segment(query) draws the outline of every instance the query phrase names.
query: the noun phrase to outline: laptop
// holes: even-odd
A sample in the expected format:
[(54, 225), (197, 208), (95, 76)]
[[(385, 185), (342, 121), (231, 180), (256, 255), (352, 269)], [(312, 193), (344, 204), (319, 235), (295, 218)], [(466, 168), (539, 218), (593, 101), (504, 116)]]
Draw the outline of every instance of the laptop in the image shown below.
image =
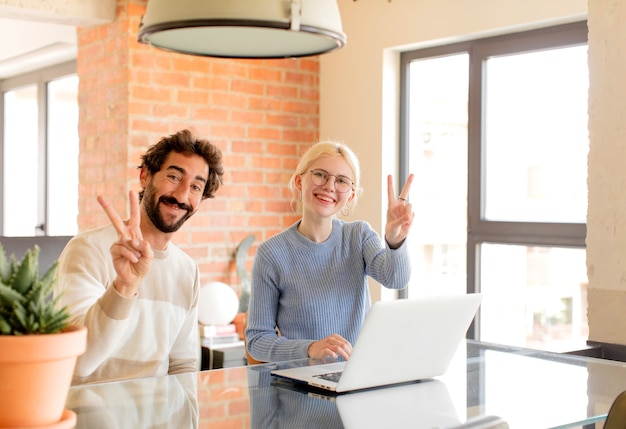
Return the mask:
[(477, 311), (482, 299), (482, 294), (460, 294), (432, 297), (426, 297), (377, 302), (373, 304), (365, 320), (355, 344), (349, 360), (323, 364), (272, 370), (271, 376), (320, 389), (337, 393), (341, 393), (433, 378), (446, 372)]

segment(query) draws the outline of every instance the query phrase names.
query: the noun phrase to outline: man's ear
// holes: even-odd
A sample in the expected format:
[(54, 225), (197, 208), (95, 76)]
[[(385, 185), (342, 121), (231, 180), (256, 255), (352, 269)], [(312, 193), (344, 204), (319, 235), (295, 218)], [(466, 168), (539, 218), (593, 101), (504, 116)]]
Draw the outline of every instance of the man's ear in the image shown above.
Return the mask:
[(142, 189), (145, 188), (149, 181), (150, 177), (150, 173), (146, 166), (142, 166), (140, 170), (140, 182)]

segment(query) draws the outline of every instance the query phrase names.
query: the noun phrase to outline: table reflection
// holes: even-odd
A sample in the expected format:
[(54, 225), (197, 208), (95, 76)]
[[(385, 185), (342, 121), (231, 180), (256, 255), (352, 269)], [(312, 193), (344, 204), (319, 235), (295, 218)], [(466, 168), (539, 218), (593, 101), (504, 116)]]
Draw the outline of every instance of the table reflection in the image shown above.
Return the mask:
[[(450, 397), (446, 383), (439, 380), (430, 380), (402, 385), (338, 395), (308, 389), (271, 377), (270, 372), (273, 367), (263, 366), (254, 366), (246, 368), (248, 385), (247, 398), (249, 402), (249, 426), (242, 422), (241, 426), (234, 425), (229, 427), (249, 427), (253, 429), (280, 428), (309, 428), (330, 429), (374, 427), (413, 428), (420, 427), (452, 427), (460, 424), (459, 414)], [(228, 427), (211, 424), (219, 413), (215, 413), (205, 419), (201, 418), (201, 427)], [(232, 392), (233, 396), (241, 394), (242, 398), (246, 397), (246, 392)]]
[(294, 387), (285, 383), (278, 385), (272, 382), (272, 378), (269, 371), (262, 367), (250, 367), (248, 374), (250, 385), (249, 395), (250, 403), (250, 428), (254, 429), (271, 428), (302, 428), (339, 429), (343, 428), (334, 397), (310, 393), (304, 390), (298, 390)]
[(174, 428), (198, 428), (197, 373), (188, 373), (174, 376), (138, 379), (129, 381), (77, 386), (70, 389), (66, 406), (77, 414), (76, 428), (103, 429)]
[(71, 387), (66, 407), (77, 413), (77, 429), (166, 428), (179, 429), (184, 428), (218, 429), (317, 428), (323, 429), (375, 427), (411, 428), (422, 427), (453, 428), (472, 420), (493, 416), (502, 418), (512, 429), (570, 427), (587, 427), (603, 421), (614, 398), (626, 388), (626, 367), (623, 363), (471, 342), (466, 342), (446, 375), (425, 381), (338, 395), (328, 395), (298, 387), (273, 378), (269, 373), (274, 369), (316, 363), (308, 360), (213, 370), (178, 375)]

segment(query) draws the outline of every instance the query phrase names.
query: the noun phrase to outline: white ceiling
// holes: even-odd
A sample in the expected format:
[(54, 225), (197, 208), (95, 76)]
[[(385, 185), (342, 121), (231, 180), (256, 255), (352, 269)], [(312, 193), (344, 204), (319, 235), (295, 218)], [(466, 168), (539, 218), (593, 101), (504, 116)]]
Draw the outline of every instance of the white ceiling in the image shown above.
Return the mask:
[(34, 21), (12, 19), (0, 17), (0, 40), (9, 41), (0, 44), (0, 80), (16, 75), (54, 64), (71, 60), (76, 58), (76, 31), (74, 26)]
[(90, 26), (114, 21), (116, 0), (0, 0), (0, 70), (0, 80), (39, 68), (76, 58), (76, 26)]

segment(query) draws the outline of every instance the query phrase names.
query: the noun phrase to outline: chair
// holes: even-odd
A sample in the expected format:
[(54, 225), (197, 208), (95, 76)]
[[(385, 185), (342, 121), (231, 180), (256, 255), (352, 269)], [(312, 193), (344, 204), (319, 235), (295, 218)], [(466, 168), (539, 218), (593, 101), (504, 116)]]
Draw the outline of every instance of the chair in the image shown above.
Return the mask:
[(250, 354), (247, 348), (247, 345), (245, 340), (244, 338), (244, 343), (245, 353), (248, 364), (249, 365), (254, 365), (268, 363), (266, 362), (260, 361), (253, 358)]
[(40, 247), (39, 262), (39, 274), (43, 275), (52, 264), (57, 260), (72, 236), (34, 236), (32, 237), (1, 237), (4, 250), (7, 257), (14, 254), (16, 258), (21, 259), (28, 248), (31, 249), (36, 245)]
[[(268, 363), (266, 362), (257, 360), (253, 357), (251, 356), (249, 352), (248, 352), (246, 339), (244, 334), (244, 346), (246, 357), (247, 360), (249, 365), (261, 364)], [(243, 330), (245, 334), (245, 330), (247, 326), (247, 317), (246, 317), (243, 329)], [(281, 335), (280, 331), (277, 326), (275, 329), (278, 336), (282, 336)]]
[(247, 325), (247, 317), (245, 317), (245, 319), (243, 323), (243, 329), (244, 335), (243, 337), (245, 354), (248, 365), (252, 365), (261, 364), (267, 363), (268, 362), (259, 361), (252, 357), (248, 350), (247, 346), (247, 342), (245, 336), (245, 332)]
[(612, 404), (609, 410), (603, 429), (626, 429), (626, 390), (618, 395)]

